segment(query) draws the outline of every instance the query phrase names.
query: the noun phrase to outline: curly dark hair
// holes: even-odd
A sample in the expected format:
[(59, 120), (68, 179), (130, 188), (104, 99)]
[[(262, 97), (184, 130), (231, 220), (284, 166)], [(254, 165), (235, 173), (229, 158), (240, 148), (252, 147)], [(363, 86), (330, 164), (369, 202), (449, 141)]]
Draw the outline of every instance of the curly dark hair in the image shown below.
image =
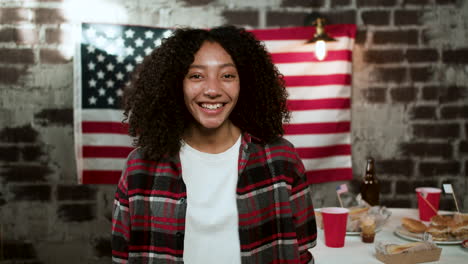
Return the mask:
[(130, 135), (135, 137), (134, 145), (142, 148), (146, 159), (158, 161), (165, 154), (176, 155), (180, 151), (182, 137), (187, 127), (194, 119), (188, 111), (184, 102), (183, 89), (183, 81), (194, 59), (194, 55), (205, 41), (219, 43), (230, 55), (234, 62), (238, 72), (240, 81), (239, 99), (229, 118), (233, 124), (263, 141), (268, 142), (284, 134), (282, 123), (289, 121), (290, 115), (286, 104), (287, 94), (283, 77), (272, 62), (269, 54), (262, 43), (251, 33), (244, 29), (231, 26), (221, 26), (209, 30), (185, 28), (176, 29), (170, 37), (163, 40), (160, 46), (147, 56), (132, 78), (125, 101), (124, 122), (128, 122)]

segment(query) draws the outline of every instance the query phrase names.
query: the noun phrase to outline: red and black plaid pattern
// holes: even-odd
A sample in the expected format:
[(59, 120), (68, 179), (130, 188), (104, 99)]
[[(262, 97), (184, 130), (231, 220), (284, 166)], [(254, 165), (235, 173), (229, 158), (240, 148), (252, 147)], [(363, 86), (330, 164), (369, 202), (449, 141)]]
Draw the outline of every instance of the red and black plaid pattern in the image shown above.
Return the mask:
[[(308, 249), (315, 246), (317, 233), (311, 196), (306, 182), (303, 165), (291, 143), (282, 138), (265, 145), (245, 132), (242, 139), (239, 156), (239, 177), (237, 187), (237, 200), (242, 263), (309, 263), (313, 259)], [(112, 237), (112, 258), (114, 263), (183, 263), (183, 253), (186, 205), (191, 200), (187, 200), (186, 187), (183, 181), (180, 161), (179, 157), (167, 157), (158, 162), (143, 161), (140, 149), (136, 149), (130, 154), (116, 191), (113, 214)]]

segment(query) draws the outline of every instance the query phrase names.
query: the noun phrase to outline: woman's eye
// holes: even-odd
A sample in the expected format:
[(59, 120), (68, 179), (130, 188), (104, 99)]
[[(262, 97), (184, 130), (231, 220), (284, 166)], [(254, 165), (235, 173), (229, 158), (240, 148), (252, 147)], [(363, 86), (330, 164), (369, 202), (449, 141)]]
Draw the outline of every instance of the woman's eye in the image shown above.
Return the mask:
[(223, 78), (231, 79), (237, 77), (235, 75), (231, 74), (225, 74), (224, 73)]
[(188, 78), (193, 79), (199, 79), (203, 77), (199, 74), (192, 74), (188, 76), (190, 77)]

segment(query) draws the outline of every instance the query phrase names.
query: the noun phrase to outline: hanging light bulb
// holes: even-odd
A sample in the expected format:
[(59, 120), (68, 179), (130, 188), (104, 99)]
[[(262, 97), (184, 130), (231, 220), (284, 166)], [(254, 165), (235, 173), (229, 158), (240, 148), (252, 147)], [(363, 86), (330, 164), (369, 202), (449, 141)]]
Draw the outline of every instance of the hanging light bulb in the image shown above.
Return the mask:
[(316, 32), (311, 40), (309, 40), (305, 43), (314, 43), (315, 45), (315, 54), (316, 58), (320, 61), (324, 60), (327, 54), (326, 42), (335, 41), (337, 41), (336, 40), (328, 35), (325, 31), (324, 25), (325, 19), (320, 17), (316, 19), (316, 21), (312, 24), (316, 26)]

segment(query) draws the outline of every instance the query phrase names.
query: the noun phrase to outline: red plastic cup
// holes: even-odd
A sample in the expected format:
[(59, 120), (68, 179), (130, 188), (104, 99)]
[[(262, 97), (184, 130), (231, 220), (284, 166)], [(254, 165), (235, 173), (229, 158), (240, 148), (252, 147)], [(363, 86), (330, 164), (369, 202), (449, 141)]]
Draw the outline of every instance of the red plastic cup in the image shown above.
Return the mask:
[(329, 247), (339, 248), (344, 246), (346, 231), (347, 220), (349, 211), (348, 209), (339, 207), (328, 207), (326, 208), (322, 208), (321, 211), (323, 222), (324, 233), (325, 241), (325, 245)]
[(430, 221), (431, 217), (437, 214), (439, 208), (439, 204), (441, 192), (441, 189), (437, 188), (427, 187), (420, 187), (415, 189), (417, 196), (417, 200), (419, 211), (419, 216), (420, 220), (425, 221)]

